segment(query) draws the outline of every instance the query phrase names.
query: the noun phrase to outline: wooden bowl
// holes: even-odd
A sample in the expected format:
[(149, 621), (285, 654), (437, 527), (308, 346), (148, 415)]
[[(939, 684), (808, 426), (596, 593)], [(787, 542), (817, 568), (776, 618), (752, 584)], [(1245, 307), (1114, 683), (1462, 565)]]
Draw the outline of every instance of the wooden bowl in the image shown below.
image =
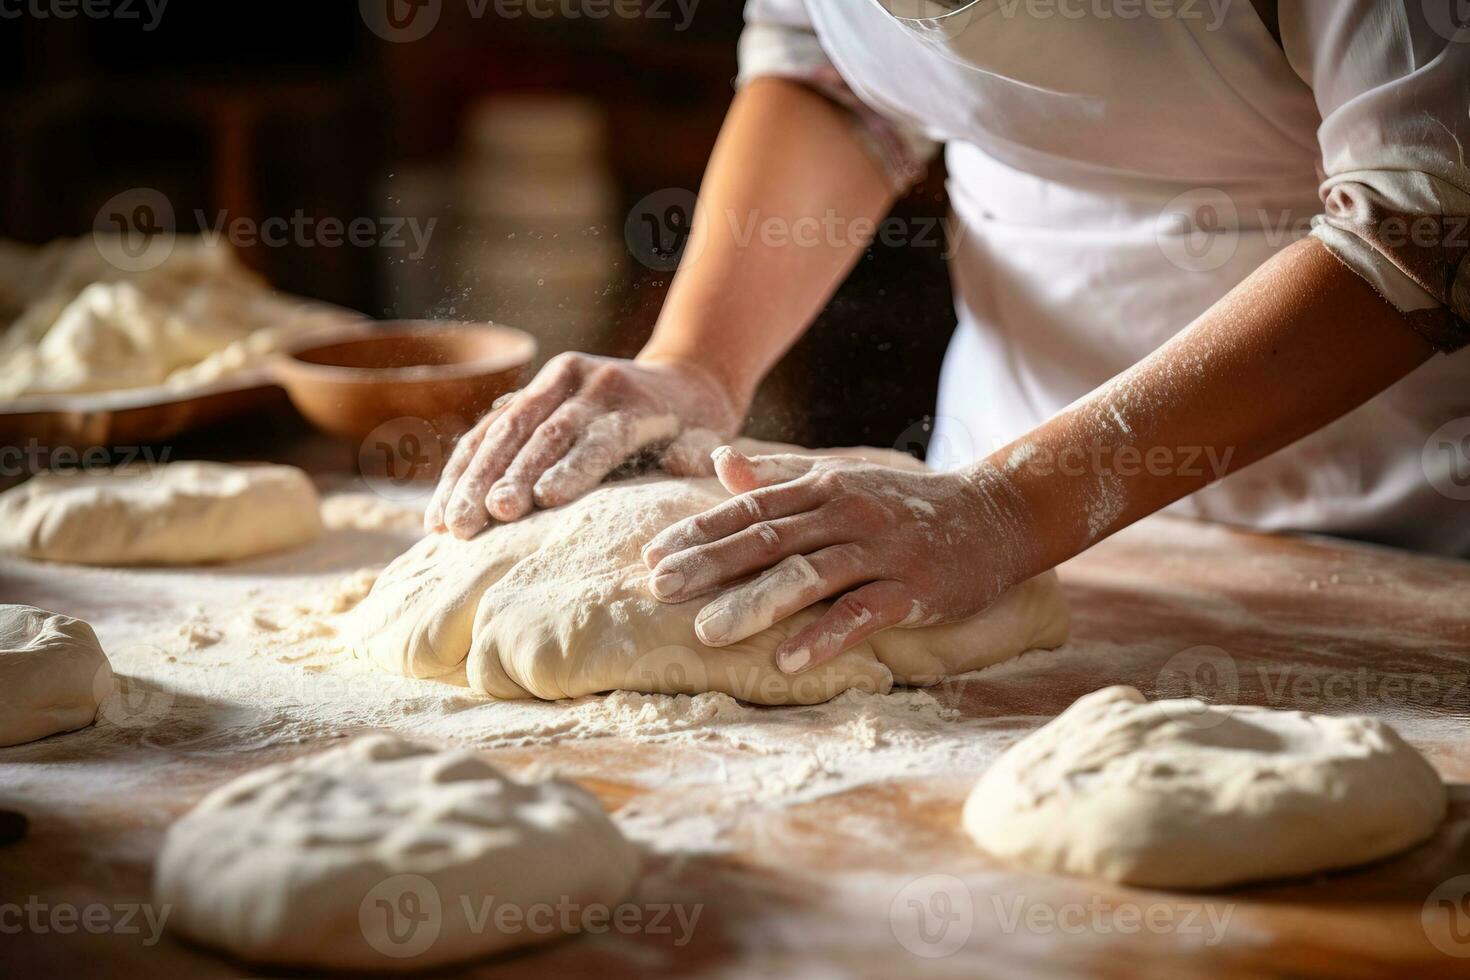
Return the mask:
[(392, 321), (362, 325), (292, 351), (276, 364), (276, 377), (303, 416), (329, 434), (361, 444), (371, 435), (389, 430), (435, 434), (443, 447), (469, 428), (499, 396), (519, 387), (536, 355), (537, 344), (531, 334), (509, 327), (491, 324), (438, 321)]

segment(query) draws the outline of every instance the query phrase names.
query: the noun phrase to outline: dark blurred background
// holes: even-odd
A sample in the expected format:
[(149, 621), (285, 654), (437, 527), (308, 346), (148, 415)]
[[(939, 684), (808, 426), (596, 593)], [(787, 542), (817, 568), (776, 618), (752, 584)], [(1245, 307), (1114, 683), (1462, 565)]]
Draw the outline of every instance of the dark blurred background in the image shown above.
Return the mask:
[[(17, 0), (0, 20), (4, 110), (0, 128), (0, 236), (36, 243), (89, 231), (103, 202), (132, 187), (156, 188), (172, 202), (178, 232), (207, 231), (235, 219), (370, 220), (377, 241), (328, 247), (308, 240), (243, 246), (242, 257), (281, 289), (337, 303), (378, 317), (487, 319), (522, 327), (540, 337), (543, 358), (568, 348), (631, 355), (652, 327), (670, 277), (624, 234), (639, 225), (637, 207), (694, 191), (733, 91), (741, 4), (660, 0), (398, 0), (224, 3), (99, 0), (104, 16), (88, 16), (80, 0)], [(766, 382), (752, 415), (750, 434), (817, 445), (866, 443), (922, 451), (942, 352), (954, 325), (941, 240), (870, 250), (815, 327)], [(898, 205), (898, 214), (924, 222), (947, 212), (938, 162), (927, 180)]]

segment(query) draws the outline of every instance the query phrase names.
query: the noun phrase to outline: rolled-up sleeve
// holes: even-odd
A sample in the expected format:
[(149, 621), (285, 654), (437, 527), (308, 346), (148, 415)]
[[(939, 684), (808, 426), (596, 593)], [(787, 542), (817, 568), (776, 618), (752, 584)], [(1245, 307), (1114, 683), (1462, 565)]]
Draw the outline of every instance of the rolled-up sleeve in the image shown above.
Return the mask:
[(737, 87), (761, 77), (777, 77), (797, 81), (815, 89), (849, 111), (861, 139), (897, 191), (902, 192), (921, 179), (938, 146), (915, 125), (880, 114), (856, 96), (823, 49), (802, 0), (749, 0), (744, 9), (745, 27), (738, 43), (739, 67)]
[(1417, 0), (1294, 0), (1280, 5), (1282, 43), (1295, 70), (1312, 88), (1323, 120), (1318, 133), (1322, 156), (1324, 213), (1314, 221), (1313, 235), (1403, 313), (1412, 327), (1442, 351), (1470, 345), (1470, 177), (1465, 150), (1470, 141), (1470, 27), (1456, 24), (1453, 0), (1424, 4)]

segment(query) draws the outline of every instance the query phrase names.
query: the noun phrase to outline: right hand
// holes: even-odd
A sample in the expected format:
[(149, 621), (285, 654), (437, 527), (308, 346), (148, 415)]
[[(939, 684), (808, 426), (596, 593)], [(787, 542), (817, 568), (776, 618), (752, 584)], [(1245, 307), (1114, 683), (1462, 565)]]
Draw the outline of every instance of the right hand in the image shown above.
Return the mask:
[(736, 434), (745, 410), (712, 372), (688, 362), (671, 360), (629, 360), (566, 352), (550, 360), (527, 387), (481, 419), (457, 444), (425, 513), (425, 528), (431, 532), (449, 531), (459, 538), (471, 538), (493, 521), (516, 521), (536, 507), (549, 508), (568, 503), (591, 490), (626, 459), (646, 449), (662, 447), (658, 461), (665, 470), (680, 475), (707, 475), (713, 472), (710, 452)]

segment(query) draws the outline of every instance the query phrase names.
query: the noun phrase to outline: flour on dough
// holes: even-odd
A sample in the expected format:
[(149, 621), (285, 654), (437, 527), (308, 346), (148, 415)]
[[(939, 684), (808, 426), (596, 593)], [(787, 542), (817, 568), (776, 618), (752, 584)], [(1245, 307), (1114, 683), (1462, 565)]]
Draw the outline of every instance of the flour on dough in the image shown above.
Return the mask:
[[(368, 598), (354, 610), (350, 631), (357, 654), (410, 677), (434, 677), (464, 666), (473, 689), (498, 698), (562, 699), (618, 689), (667, 694), (718, 691), (759, 704), (818, 703), (850, 689), (886, 693), (894, 684), (923, 685), (1011, 658), (1031, 648), (1059, 646), (1067, 634), (1066, 606), (1053, 573), (1023, 583), (970, 621), (933, 627), (883, 631), (822, 667), (787, 676), (774, 665), (775, 646), (826, 610), (826, 602), (811, 607), (742, 642), (715, 649), (699, 642), (693, 621), (709, 597), (671, 605), (658, 602), (649, 593), (640, 550), (659, 530), (729, 498), (718, 480), (655, 476), (606, 484), (569, 505), (495, 527), (466, 542), (441, 533), (423, 539), (382, 573)], [(917, 465), (910, 457), (874, 450), (851, 450), (892, 465)]]
[(154, 466), (132, 466), (100, 471), (60, 471), (43, 473), (0, 495), (0, 551), (42, 559), (93, 565), (181, 565), (229, 561), (308, 543), (320, 534), (322, 526), (318, 496), (308, 476), (294, 467), (275, 465), (237, 465), (203, 462), (180, 462)]
[(1388, 725), (1367, 717), (1333, 717), (1255, 707), (1215, 706), (1193, 699), (1149, 702), (1134, 688), (1116, 685), (1082, 697), (1058, 717), (1009, 748), (982, 777), (964, 806), (964, 827), (981, 848), (995, 856), (1042, 871), (1095, 877), (1146, 887), (1201, 889), (1257, 880), (1296, 876), (1364, 863), (1402, 851), (1428, 837), (1446, 814), (1446, 790), (1432, 766)]
[[(591, 906), (612, 907), (626, 897), (638, 877), (639, 855), (588, 793), (558, 779), (524, 784), (508, 778), (472, 751), (436, 751), (384, 735), (373, 735), (317, 755), (256, 770), (212, 792), (168, 830), (156, 867), (153, 900), (171, 909), (168, 926), (191, 938), (253, 962), (343, 970), (421, 970), (559, 937), (580, 924), (555, 912), (569, 906), (577, 918)], [(499, 916), (505, 906), (519, 917)]]
[(113, 674), (109, 663), (90, 625), (80, 620), (25, 605), (0, 604), (0, 746), (14, 745), (93, 725), (100, 703), (113, 690)]

